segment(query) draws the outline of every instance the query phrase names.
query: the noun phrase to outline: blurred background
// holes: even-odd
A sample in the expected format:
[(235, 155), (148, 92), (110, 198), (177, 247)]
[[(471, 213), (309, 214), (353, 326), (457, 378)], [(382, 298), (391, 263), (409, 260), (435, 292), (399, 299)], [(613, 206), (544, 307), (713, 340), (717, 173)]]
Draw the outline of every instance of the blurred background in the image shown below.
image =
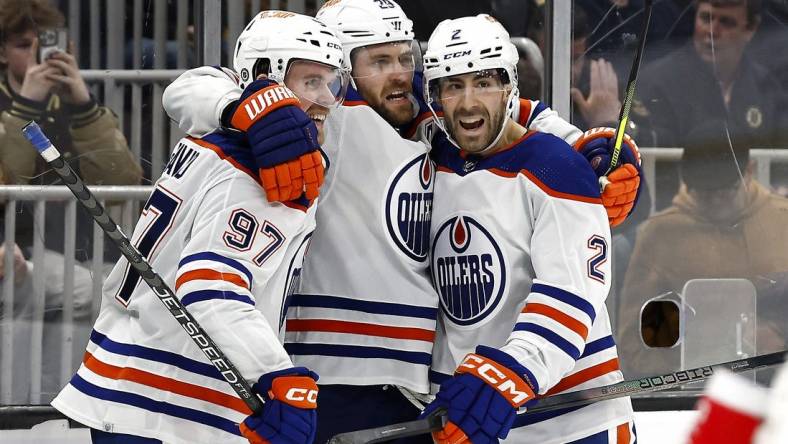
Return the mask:
[[(625, 378), (631, 379), (786, 349), (788, 323), (788, 50), (788, 0), (655, 0), (629, 131), (642, 153), (644, 182), (635, 213), (614, 231), (613, 256), (614, 283), (608, 302)], [(18, 136), (19, 123), (33, 117), (50, 125), (59, 146), (69, 146), (67, 155), (128, 233), (181, 132), (163, 113), (160, 96), (165, 86), (186, 69), (203, 65), (233, 65), (228, 51), (250, 18), (262, 9), (280, 9), (314, 15), (323, 0), (0, 0), (0, 184), (1, 220), (0, 281), (0, 429), (25, 419), (2, 406), (47, 404), (78, 367), (98, 307), (102, 282), (118, 255), (95, 226)], [(644, 0), (431, 0), (400, 0), (423, 46), (439, 20), (487, 12), (502, 21), (520, 52), (519, 77), (521, 97), (543, 101), (582, 130), (600, 126), (615, 126), (643, 18)], [(82, 79), (87, 91), (40, 86), (24, 80), (32, 34), (21, 11), (36, 11), (38, 28), (65, 28), (71, 51), (74, 80)], [(693, 404), (699, 387), (687, 387), (672, 394), (648, 395), (638, 401), (641, 408), (674, 408)], [(750, 377), (768, 385), (772, 373), (764, 371)]]

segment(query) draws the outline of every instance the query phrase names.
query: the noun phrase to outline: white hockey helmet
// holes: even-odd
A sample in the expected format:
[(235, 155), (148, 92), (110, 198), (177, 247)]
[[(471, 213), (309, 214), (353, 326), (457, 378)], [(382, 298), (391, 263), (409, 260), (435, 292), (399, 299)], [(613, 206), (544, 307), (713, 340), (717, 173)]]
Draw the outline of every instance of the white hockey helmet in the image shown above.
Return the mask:
[(316, 15), (317, 19), (336, 32), (342, 44), (345, 66), (351, 70), (351, 52), (357, 48), (385, 43), (414, 42), (413, 23), (405, 14), (401, 7), (394, 0), (328, 0), (321, 8)]
[[(447, 131), (432, 106), (438, 99), (438, 84), (440, 79), (465, 74), (483, 71), (498, 71), (501, 75), (501, 79), (509, 91), (506, 101), (506, 117), (510, 116), (519, 102), (517, 67), (519, 57), (516, 47), (511, 42), (508, 32), (496, 19), (486, 13), (475, 16), (444, 20), (436, 28), (430, 37), (424, 57), (424, 88), (425, 100), (444, 131)], [(500, 129), (496, 138), (483, 152), (495, 145), (502, 135), (506, 119)]]
[(326, 85), (334, 99), (334, 103), (319, 103), (324, 106), (331, 106), (341, 102), (347, 87), (348, 79), (347, 73), (343, 66), (343, 53), (340, 41), (333, 31), (320, 22), (311, 17), (286, 11), (271, 10), (259, 12), (249, 23), (237, 39), (234, 54), (234, 68), (240, 77), (240, 86), (244, 88), (261, 74), (265, 74), (271, 79), (282, 84), (293, 63), (302, 60), (319, 63), (334, 69), (335, 75)]

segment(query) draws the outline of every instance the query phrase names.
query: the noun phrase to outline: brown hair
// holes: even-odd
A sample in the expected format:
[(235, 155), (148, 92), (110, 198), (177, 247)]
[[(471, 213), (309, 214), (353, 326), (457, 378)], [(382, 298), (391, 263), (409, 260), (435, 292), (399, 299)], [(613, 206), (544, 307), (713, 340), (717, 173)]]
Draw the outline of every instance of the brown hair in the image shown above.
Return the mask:
[(65, 19), (62, 13), (55, 7), (46, 0), (0, 0), (0, 44), (5, 43), (8, 37), (12, 35), (24, 33), (30, 30), (36, 31), (42, 28), (60, 27), (65, 23)]
[(702, 3), (709, 3), (715, 7), (738, 6), (746, 6), (746, 15), (748, 28), (752, 28), (760, 23), (762, 4), (761, 0), (695, 0), (695, 7)]

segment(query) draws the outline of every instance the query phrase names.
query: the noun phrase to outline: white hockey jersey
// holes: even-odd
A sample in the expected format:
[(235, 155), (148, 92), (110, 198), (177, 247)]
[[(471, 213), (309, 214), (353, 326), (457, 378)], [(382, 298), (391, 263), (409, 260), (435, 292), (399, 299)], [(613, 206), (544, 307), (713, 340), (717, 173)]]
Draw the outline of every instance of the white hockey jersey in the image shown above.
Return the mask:
[[(437, 164), (435, 194), (448, 197), (434, 200), (431, 251), (432, 278), (439, 295), (441, 313), (433, 358), (432, 381), (438, 384), (450, 376), (464, 357), (479, 345), (498, 348), (517, 359), (529, 372), (528, 377), (539, 395), (549, 395), (615, 383), (623, 379), (604, 301), (610, 288), (610, 228), (601, 202), (597, 180), (586, 160), (558, 138), (545, 133), (529, 132), (511, 146), (486, 158), (463, 155), (440, 133), (434, 142), (432, 154)], [(624, 424), (633, 418), (628, 397), (587, 406), (518, 417), (505, 442), (543, 444), (564, 443)]]
[(291, 298), (287, 320), (286, 348), (295, 362), (315, 370), (321, 375), (321, 383), (359, 385), (396, 384), (424, 394), (429, 390), (428, 376), (437, 314), (437, 299), (428, 274), (428, 249), (434, 168), (428, 156), (426, 145), (401, 138), (395, 130), (371, 108), (366, 106), (348, 106), (332, 111), (325, 124), (326, 140), (324, 149), (333, 161), (323, 189), (317, 213), (318, 225), (304, 263), (300, 294)]
[[(431, 114), (423, 107), (413, 125), (398, 132), (362, 101), (348, 100), (345, 105), (330, 113), (325, 123), (326, 138), (323, 148), (331, 159), (317, 212), (318, 225), (305, 260), (300, 293), (290, 299), (287, 324), (286, 347), (295, 363), (309, 367), (320, 375), (320, 384), (346, 384), (355, 385), (396, 384), (421, 393), (429, 392), (428, 371), (431, 362), (438, 303), (428, 272), (429, 231), (432, 209), (434, 166), (428, 161), (428, 145), (405, 140), (402, 136), (420, 140), (429, 140)], [(198, 137), (217, 128), (223, 108), (242, 93), (231, 70), (203, 67), (187, 71), (165, 90), (163, 104), (168, 114), (187, 133)], [(522, 99), (516, 116), (520, 121), (544, 131), (550, 131), (573, 142), (583, 133), (541, 103)]]
[[(304, 201), (287, 205), (268, 203), (256, 175), (252, 157), (243, 140), (216, 134), (200, 139), (183, 139), (178, 143), (135, 228), (132, 240), (212, 339), (251, 384), (264, 373), (293, 366), (281, 343), (284, 301), (297, 281), (303, 254), (314, 226), (315, 206)], [(104, 286), (102, 305), (81, 367), (51, 404), (70, 418), (96, 429), (159, 439), (169, 443), (246, 443), (237, 426), (250, 412), (178, 323), (124, 258), (115, 265)]]

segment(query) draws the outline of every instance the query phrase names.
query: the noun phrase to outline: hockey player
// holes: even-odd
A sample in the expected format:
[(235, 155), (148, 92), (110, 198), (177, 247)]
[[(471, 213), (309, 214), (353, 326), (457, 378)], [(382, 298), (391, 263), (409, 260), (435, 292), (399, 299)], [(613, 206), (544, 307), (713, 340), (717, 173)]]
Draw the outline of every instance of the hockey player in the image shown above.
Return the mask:
[(444, 429), (433, 434), (438, 443), (494, 444), (505, 438), (511, 443), (632, 443), (632, 410), (628, 397), (541, 414), (516, 417), (536, 397), (619, 382), (623, 380), (604, 302), (610, 287), (610, 230), (596, 176), (585, 159), (559, 138), (524, 128), (508, 116), (517, 103), (517, 51), (500, 23), (485, 14), (441, 22), (431, 36), (425, 57), (426, 103), (442, 107), (441, 131), (434, 138), (431, 152), (437, 168), (431, 235), (431, 270), (441, 307), (432, 368), (445, 379), (425, 415), (441, 408), (447, 409), (449, 421)]
[(294, 365), (282, 345), (283, 302), (291, 288), (296, 285), (304, 252), (314, 226), (315, 203), (299, 190), (299, 198), (286, 203), (268, 203), (261, 182), (261, 170), (285, 157), (318, 151), (319, 126), (313, 124), (341, 100), (343, 80), (340, 41), (326, 27), (310, 17), (280, 11), (259, 13), (238, 38), (234, 67), (248, 85), (237, 104), (228, 113), (233, 126), (243, 132), (213, 134), (179, 141), (141, 216), (133, 235), (134, 242), (195, 318), (265, 401), (262, 413), (254, 415), (235, 393), (124, 259), (115, 266), (104, 287), (102, 305), (81, 367), (52, 404), (67, 416), (90, 427), (93, 443), (271, 443), (306, 444), (314, 441), (316, 422), (317, 375), (304, 367)]
[[(420, 96), (421, 77), (414, 78), (415, 60), (412, 23), (394, 1), (338, 0), (326, 2), (316, 17), (337, 33), (342, 43), (347, 68), (352, 72), (345, 105), (332, 113), (325, 122), (326, 142), (323, 147), (331, 161), (316, 216), (318, 223), (301, 276), (299, 293), (288, 300), (286, 347), (296, 363), (317, 371), (322, 376), (317, 441), (321, 442), (338, 433), (410, 420), (420, 411), (403, 398), (394, 385), (418, 393), (427, 393), (438, 303), (428, 272), (429, 231), (433, 191), (434, 168), (428, 157), (428, 145), (407, 140), (427, 133), (432, 116)], [(214, 68), (203, 67), (185, 73), (166, 89), (163, 102), (168, 114), (184, 130), (195, 137), (232, 124), (221, 117), (243, 91), (228, 74)], [(524, 101), (518, 111), (520, 120), (540, 128), (546, 128), (575, 142), (583, 133), (537, 102)], [(637, 186), (636, 168), (633, 181), (616, 185), (630, 190), (613, 198), (629, 197), (627, 202), (612, 202), (622, 221), (632, 204)], [(607, 147), (604, 137), (587, 137), (589, 152), (595, 156)]]

